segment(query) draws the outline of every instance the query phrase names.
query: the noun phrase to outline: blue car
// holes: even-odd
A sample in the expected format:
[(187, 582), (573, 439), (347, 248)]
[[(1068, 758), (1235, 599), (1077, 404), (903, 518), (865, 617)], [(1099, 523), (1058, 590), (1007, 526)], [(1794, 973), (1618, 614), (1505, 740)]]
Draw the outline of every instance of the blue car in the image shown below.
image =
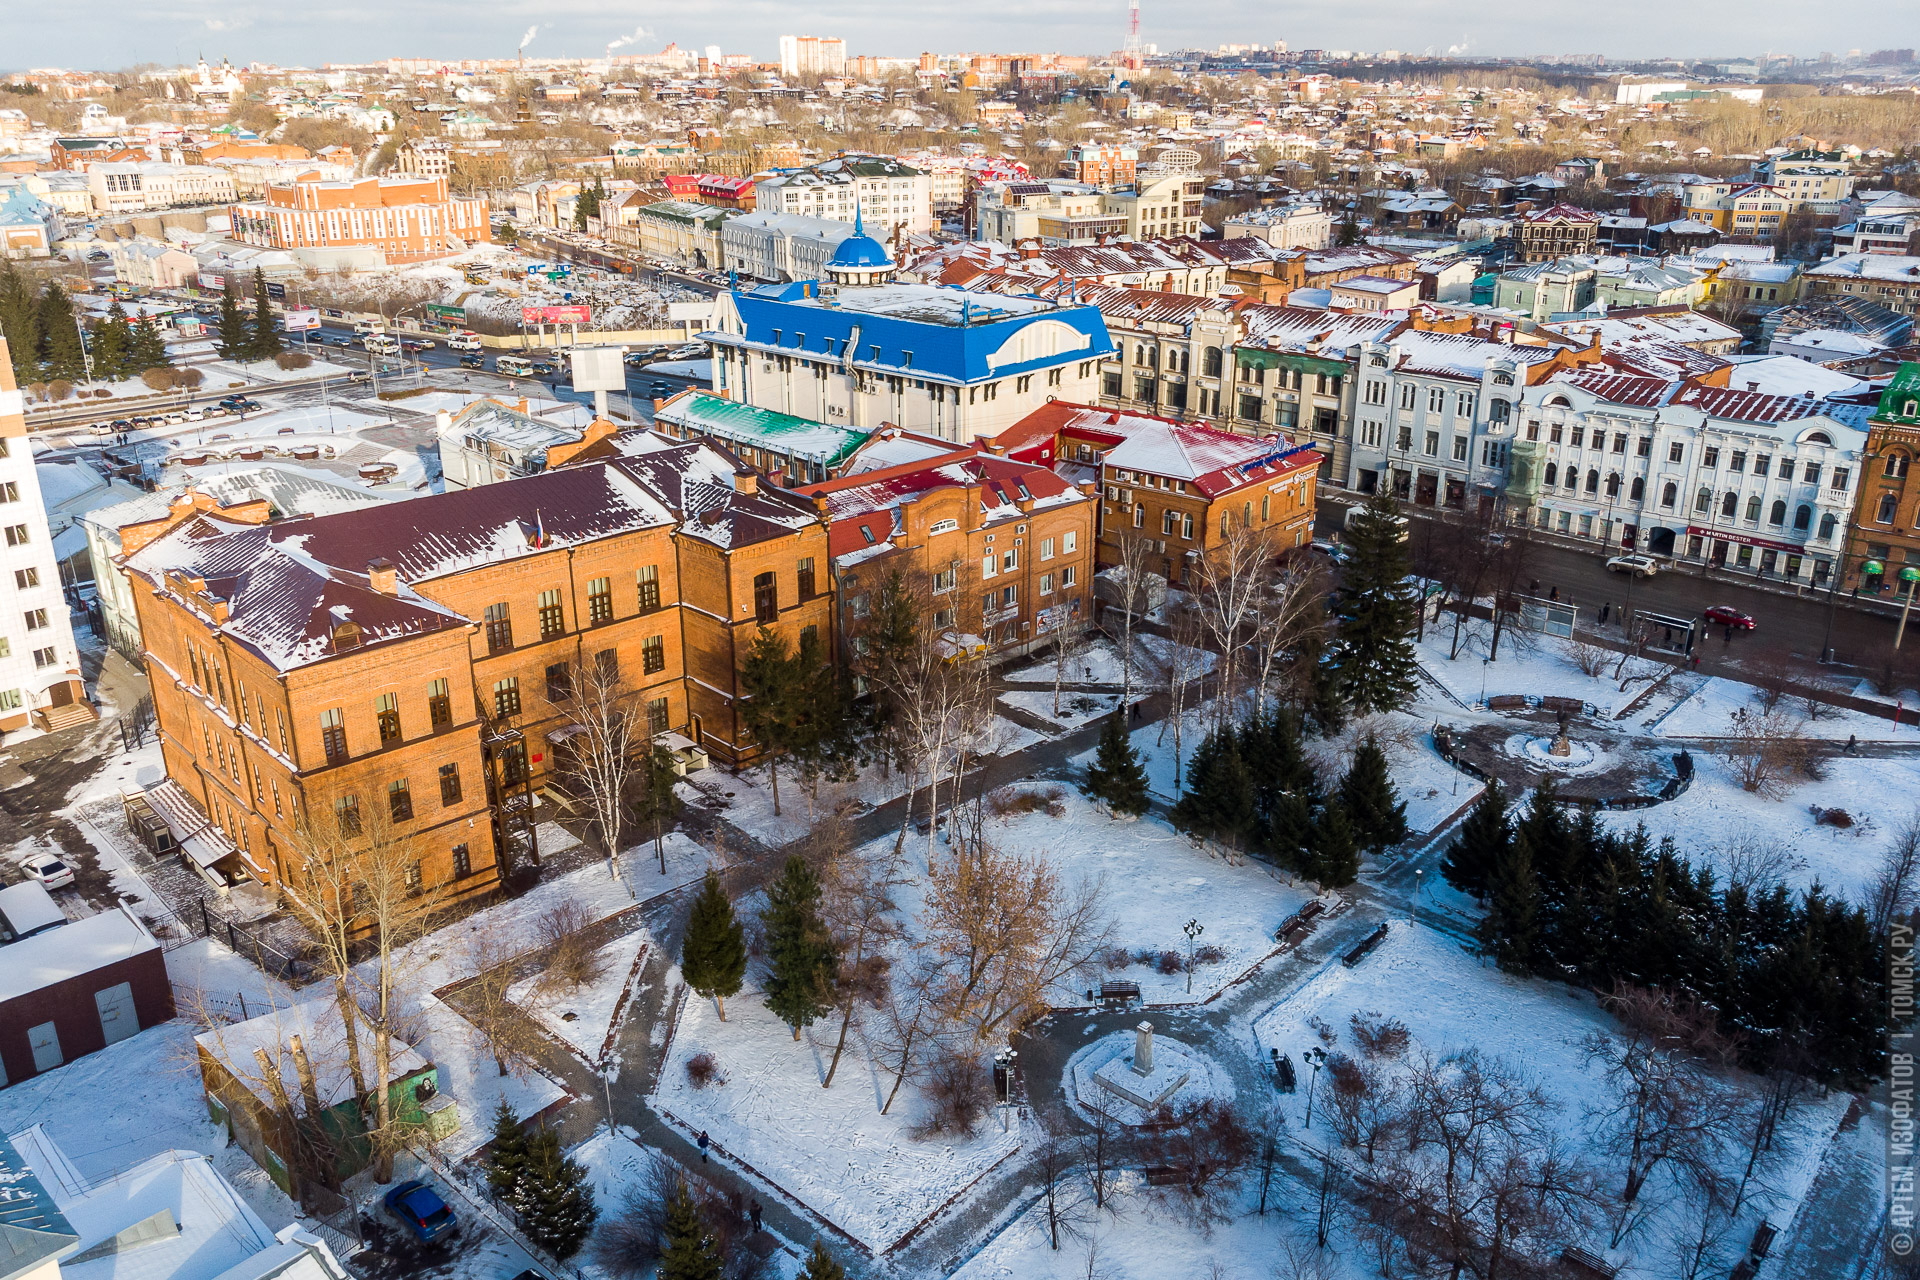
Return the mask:
[(394, 1187), (384, 1197), (385, 1207), (410, 1230), (421, 1243), (428, 1243), (458, 1232), (458, 1224), (454, 1214), (432, 1187), (420, 1180), (409, 1180)]

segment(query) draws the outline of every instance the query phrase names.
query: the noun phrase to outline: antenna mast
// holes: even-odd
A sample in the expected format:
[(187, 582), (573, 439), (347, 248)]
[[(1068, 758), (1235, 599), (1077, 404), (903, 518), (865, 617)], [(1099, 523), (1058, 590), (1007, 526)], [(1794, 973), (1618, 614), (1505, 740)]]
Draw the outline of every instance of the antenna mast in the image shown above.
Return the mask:
[(1123, 49), (1123, 65), (1129, 69), (1139, 69), (1144, 65), (1141, 49), (1139, 0), (1129, 0), (1129, 20), (1128, 31)]

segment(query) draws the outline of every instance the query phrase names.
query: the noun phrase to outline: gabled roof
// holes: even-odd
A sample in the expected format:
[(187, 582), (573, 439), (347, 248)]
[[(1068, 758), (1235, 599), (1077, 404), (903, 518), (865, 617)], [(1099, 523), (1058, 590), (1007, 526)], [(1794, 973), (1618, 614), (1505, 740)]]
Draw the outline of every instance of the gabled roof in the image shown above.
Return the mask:
[[(1541, 223), (1557, 220), (1598, 225), (1598, 215), (1588, 210), (1564, 203), (1557, 203), (1548, 207), (1525, 214), (1522, 220), (1529, 223)], [(1536, 179), (1535, 184), (1543, 187), (1550, 184)]]
[(1056, 400), (1040, 408), (996, 439), (996, 444), (1012, 452), (1067, 431), (1106, 444), (1105, 465), (1185, 481), (1209, 499), (1265, 476), (1279, 475), (1319, 464), (1319, 453), (1310, 446), (1294, 446), (1278, 435), (1251, 437), (1222, 432), (1203, 425)]
[(9, 1280), (40, 1268), (78, 1243), (79, 1237), (55, 1203), (55, 1199), (13, 1143), (4, 1135), (0, 1135), (0, 1280)]
[(1823, 413), (1822, 404), (1810, 397), (1777, 395), (1718, 387), (1689, 384), (1673, 397), (1672, 403), (1696, 408), (1712, 418), (1753, 423), (1786, 422)]
[(851, 454), (871, 434), (867, 429), (821, 422), (747, 404), (691, 388), (660, 405), (654, 419), (674, 426), (694, 436), (709, 436), (739, 444), (812, 459), (833, 468)]

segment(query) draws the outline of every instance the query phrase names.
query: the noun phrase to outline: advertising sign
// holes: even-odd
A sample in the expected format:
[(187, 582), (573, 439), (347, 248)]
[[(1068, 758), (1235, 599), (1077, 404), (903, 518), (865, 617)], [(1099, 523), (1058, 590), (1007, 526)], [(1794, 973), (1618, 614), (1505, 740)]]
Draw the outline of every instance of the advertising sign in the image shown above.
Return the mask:
[(529, 325), (556, 324), (587, 325), (590, 320), (590, 308), (586, 306), (528, 306), (522, 308), (522, 322)]
[(453, 323), (464, 323), (466, 319), (466, 313), (464, 307), (459, 306), (436, 304), (426, 304), (424, 310), (427, 318)]
[(198, 277), (198, 282), (201, 288), (217, 291), (224, 291), (225, 283), (224, 278), (217, 274), (209, 272), (199, 272)]
[(268, 281), (266, 285), (266, 291), (269, 298), (274, 300), (283, 301), (286, 297), (286, 286), (282, 283)]
[(295, 309), (284, 312), (284, 329), (290, 333), (320, 329), (321, 322), (318, 310), (313, 309)]

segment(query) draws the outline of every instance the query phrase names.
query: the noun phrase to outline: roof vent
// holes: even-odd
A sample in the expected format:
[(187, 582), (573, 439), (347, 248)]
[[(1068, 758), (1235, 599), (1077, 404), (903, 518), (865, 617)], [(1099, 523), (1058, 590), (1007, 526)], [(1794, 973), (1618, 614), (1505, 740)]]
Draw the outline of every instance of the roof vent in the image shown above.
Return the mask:
[(397, 569), (391, 562), (383, 557), (368, 564), (368, 574), (369, 586), (374, 590), (386, 595), (395, 596), (398, 590)]
[(733, 473), (734, 485), (737, 492), (746, 495), (752, 495), (758, 493), (758, 473), (749, 467), (741, 467)]

